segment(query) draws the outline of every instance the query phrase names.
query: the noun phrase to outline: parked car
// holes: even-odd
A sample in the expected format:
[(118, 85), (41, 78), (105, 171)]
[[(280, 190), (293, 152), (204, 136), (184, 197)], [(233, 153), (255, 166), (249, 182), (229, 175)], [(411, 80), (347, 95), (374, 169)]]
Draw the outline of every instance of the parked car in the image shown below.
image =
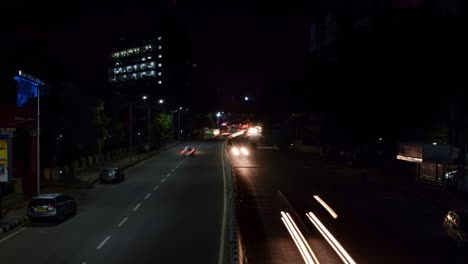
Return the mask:
[(196, 149), (194, 147), (190, 146), (186, 146), (181, 152), (181, 155), (184, 157), (191, 156), (195, 156)]
[(77, 209), (77, 204), (75, 200), (71, 197), (63, 194), (57, 193), (46, 193), (32, 198), (27, 209), (27, 215), (30, 220), (33, 221), (37, 219), (54, 219), (60, 222), (64, 220), (66, 216), (72, 215), (76, 213)]
[(443, 224), (443, 231), (452, 239), (456, 241), (458, 246), (462, 247), (464, 243), (468, 240), (468, 209), (456, 209), (458, 210), (453, 210), (449, 212), (444, 219)]
[(99, 176), (99, 180), (101, 183), (105, 183), (109, 182), (113, 183), (117, 182), (121, 182), (125, 180), (125, 175), (121, 169), (117, 168), (106, 168), (102, 170)]

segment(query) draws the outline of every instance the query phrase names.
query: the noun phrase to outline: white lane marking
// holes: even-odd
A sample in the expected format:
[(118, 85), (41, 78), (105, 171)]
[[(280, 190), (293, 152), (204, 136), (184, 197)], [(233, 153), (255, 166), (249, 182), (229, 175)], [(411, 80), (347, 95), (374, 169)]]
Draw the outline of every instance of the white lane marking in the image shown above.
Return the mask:
[(141, 203), (140, 202), (137, 206), (136, 204), (136, 207), (132, 210), (135, 211), (141, 206)]
[(151, 196), (151, 193), (148, 193), (145, 197), (144, 199), (146, 200), (147, 199)]
[(97, 247), (96, 249), (98, 250), (102, 248), (107, 242), (111, 237), (112, 236), (107, 236)]
[(224, 162), (224, 157), (223, 155), (224, 145), (221, 149), (221, 160), (222, 164), (223, 182), (223, 197), (223, 213), (221, 229), (220, 238), (220, 243), (218, 259), (218, 264), (223, 264), (224, 262), (224, 243), (225, 245), (224, 237), (226, 228), (225, 221), (226, 223), (227, 211), (227, 186), (225, 169)]
[(25, 230), (26, 229), (28, 228), (24, 227), (19, 230), (15, 232), (1, 240), (0, 239), (0, 244), (5, 241), (21, 232)]
[(317, 195), (312, 196), (329, 212), (332, 217), (336, 219), (338, 216), (334, 210), (324, 201)]
[(153, 190), (157, 190), (159, 187), (159, 185), (156, 185)]
[(169, 173), (165, 176), (168, 177), (172, 174), (170, 173)]
[(161, 182), (162, 183), (164, 183), (166, 179), (162, 179)]
[(118, 227), (121, 227), (128, 219), (128, 217), (126, 217), (119, 223)]
[(171, 173), (173, 173), (175, 170), (176, 169), (172, 169)]

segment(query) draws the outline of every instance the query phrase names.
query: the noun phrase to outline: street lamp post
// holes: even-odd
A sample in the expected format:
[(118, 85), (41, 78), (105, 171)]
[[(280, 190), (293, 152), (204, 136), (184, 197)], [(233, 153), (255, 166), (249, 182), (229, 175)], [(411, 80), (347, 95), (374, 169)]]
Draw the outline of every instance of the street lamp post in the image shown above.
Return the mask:
[(178, 128), (178, 138), (180, 141), (181, 131), (181, 117), (182, 107), (179, 108), (179, 113)]
[[(151, 145), (151, 104), (149, 100), (148, 102), (148, 141), (150, 147)], [(146, 95), (141, 98), (146, 101), (149, 98)]]
[(37, 87), (37, 99), (38, 97), (37, 104), (37, 193), (39, 196), (40, 192), (40, 89), (41, 88)]

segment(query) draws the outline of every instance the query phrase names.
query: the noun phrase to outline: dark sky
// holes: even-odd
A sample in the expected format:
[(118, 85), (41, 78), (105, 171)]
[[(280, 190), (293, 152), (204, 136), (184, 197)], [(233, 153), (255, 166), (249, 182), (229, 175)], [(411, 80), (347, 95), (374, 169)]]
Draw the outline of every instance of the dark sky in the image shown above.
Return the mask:
[(145, 31), (162, 16), (171, 17), (188, 30), (193, 60), (198, 65), (194, 72), (194, 89), (209, 93), (220, 90), (224, 96), (232, 92), (254, 96), (267, 85), (279, 81), (294, 78), (302, 65), (307, 48), (307, 22), (297, 6), (291, 5), (284, 11), (282, 5), (259, 1), (255, 5), (247, 1), (239, 1), (234, 4), (216, 4), (216, 2), (200, 1), (196, 3), (179, 1), (176, 8), (168, 9), (168, 1), (145, 3), (122, 2), (114, 1), (109, 3), (69, 2), (60, 5), (34, 2), (25, 2), (10, 4), (8, 13), (4, 8), (0, 19), (3, 40), (0, 49), (9, 51), (2, 54), (2, 62), (13, 64), (46, 80), (54, 82), (70, 80), (91, 86), (104, 80), (108, 55), (114, 41), (121, 35), (130, 31), (140, 30)]

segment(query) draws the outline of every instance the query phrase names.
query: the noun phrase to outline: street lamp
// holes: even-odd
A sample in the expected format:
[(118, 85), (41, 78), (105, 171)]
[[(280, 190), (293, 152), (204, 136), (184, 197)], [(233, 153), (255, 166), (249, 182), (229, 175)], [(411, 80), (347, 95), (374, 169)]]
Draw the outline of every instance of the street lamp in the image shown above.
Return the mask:
[[(151, 104), (149, 100), (148, 102), (148, 142), (150, 148), (151, 146)], [(143, 96), (142, 97), (143, 100), (147, 100), (149, 98), (145, 95)]]
[(245, 96), (244, 99), (246, 101), (250, 100), (249, 99), (249, 97)]
[(217, 128), (221, 128), (220, 127), (219, 121), (221, 116), (221, 112), (217, 112), (216, 116), (217, 118)]
[(163, 98), (162, 100), (161, 98), (158, 102), (160, 103), (158, 104), (163, 104), (164, 102)]

